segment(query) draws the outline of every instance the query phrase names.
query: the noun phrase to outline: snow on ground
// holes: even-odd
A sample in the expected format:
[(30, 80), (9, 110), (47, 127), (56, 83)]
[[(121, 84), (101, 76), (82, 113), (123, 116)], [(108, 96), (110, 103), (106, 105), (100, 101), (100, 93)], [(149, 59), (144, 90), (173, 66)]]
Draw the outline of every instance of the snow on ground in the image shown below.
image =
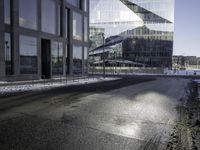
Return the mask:
[(200, 75), (200, 70), (167, 70), (167, 68), (164, 72), (165, 74), (170, 75)]
[(6, 94), (20, 92), (32, 91), (45, 90), (58, 87), (61, 87), (75, 85), (81, 85), (91, 83), (103, 82), (107, 81), (116, 80), (120, 78), (90, 78), (92, 79), (87, 79), (71, 80), (66, 82), (66, 81), (49, 82), (37, 83), (33, 83), (21, 85), (6, 85), (0, 86), (0, 94)]

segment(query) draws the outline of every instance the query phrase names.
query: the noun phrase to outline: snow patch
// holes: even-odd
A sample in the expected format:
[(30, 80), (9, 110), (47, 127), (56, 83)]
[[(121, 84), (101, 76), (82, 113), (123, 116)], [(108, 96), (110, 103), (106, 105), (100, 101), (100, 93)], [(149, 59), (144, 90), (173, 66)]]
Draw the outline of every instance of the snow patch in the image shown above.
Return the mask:
[(62, 87), (74, 85), (81, 85), (91, 83), (95, 83), (109, 81), (116, 80), (120, 78), (93, 78), (91, 79), (87, 79), (71, 80), (66, 82), (66, 81), (51, 82), (41, 83), (36, 83), (20, 85), (12, 85), (0, 86), (0, 94), (5, 94), (21, 92), (34, 91), (45, 90), (60, 87)]

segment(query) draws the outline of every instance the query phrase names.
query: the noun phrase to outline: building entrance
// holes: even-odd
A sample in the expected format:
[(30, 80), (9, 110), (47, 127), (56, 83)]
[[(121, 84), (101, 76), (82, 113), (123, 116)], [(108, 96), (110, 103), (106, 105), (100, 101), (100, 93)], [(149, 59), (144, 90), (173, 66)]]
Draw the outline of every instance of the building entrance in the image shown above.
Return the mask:
[(47, 79), (51, 78), (51, 42), (50, 40), (42, 39), (41, 46), (41, 54), (42, 70), (42, 79)]

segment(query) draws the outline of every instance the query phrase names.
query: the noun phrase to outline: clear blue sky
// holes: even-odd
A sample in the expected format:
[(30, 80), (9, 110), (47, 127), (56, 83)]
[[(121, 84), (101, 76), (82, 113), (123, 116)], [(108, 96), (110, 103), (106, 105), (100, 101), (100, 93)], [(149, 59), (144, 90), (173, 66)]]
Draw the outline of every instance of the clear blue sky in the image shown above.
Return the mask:
[(200, 57), (200, 0), (175, 0), (175, 32), (174, 37), (175, 35), (174, 44), (174, 55), (178, 55), (176, 54), (183, 55), (196, 56)]

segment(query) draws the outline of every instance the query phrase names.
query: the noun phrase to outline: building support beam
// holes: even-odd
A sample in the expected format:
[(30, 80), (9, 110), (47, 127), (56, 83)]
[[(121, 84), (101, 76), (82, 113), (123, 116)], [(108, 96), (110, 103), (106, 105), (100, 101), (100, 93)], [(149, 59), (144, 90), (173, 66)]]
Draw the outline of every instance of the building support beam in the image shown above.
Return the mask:
[(4, 0), (1, 0), (0, 3), (0, 78), (1, 80), (5, 78), (5, 54), (4, 45), (5, 47), (4, 42), (4, 27), (5, 29), (4, 20)]

